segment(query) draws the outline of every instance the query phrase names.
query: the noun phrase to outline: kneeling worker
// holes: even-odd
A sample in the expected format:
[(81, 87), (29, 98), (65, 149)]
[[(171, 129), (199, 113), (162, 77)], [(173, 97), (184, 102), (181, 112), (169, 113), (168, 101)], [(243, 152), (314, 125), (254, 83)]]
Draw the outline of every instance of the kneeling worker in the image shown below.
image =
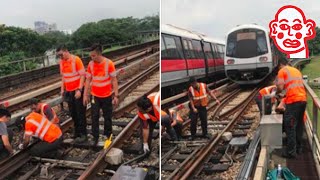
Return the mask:
[(151, 147), (152, 137), (153, 131), (160, 118), (160, 95), (159, 91), (154, 93), (149, 94), (151, 95), (141, 97), (138, 101), (137, 103), (138, 111), (138, 115), (140, 119), (142, 129), (143, 147), (144, 152), (146, 153), (150, 152)]
[(180, 140), (182, 137), (182, 126), (183, 120), (178, 113), (174, 110), (169, 110), (169, 113), (163, 112), (164, 115), (161, 115), (161, 124), (166, 130), (166, 131), (170, 136), (171, 140), (175, 141), (176, 140)]
[(11, 130), (7, 129), (6, 121), (7, 122), (8, 122), (11, 116), (11, 113), (7, 110), (8, 109), (0, 108), (0, 160), (4, 158), (10, 156), (8, 155), (13, 154), (14, 151), (11, 144), (12, 136), (13, 135)]
[(35, 112), (31, 112), (25, 119), (25, 130), (23, 144), (19, 144), (19, 149), (23, 149), (27, 147), (29, 144), (31, 137), (32, 136), (40, 139), (42, 141), (38, 143), (37, 143), (30, 149), (30, 153), (32, 156), (43, 157), (48, 155), (58, 149), (63, 140), (62, 133), (61, 129), (56, 125), (52, 123), (44, 116), (40, 114)]
[(60, 125), (59, 124), (59, 119), (55, 112), (50, 106), (50, 105), (45, 103), (41, 103), (38, 99), (34, 98), (32, 98), (31, 100), (30, 98), (31, 109), (32, 111), (40, 114), (44, 116), (54, 124)]
[(258, 106), (260, 113), (261, 116), (262, 114), (262, 100), (264, 96), (269, 95), (271, 96), (271, 102), (274, 103), (276, 102), (276, 98), (275, 98), (277, 90), (277, 89), (276, 85), (270, 85), (272, 86), (268, 86), (261, 89), (255, 98), (255, 100)]

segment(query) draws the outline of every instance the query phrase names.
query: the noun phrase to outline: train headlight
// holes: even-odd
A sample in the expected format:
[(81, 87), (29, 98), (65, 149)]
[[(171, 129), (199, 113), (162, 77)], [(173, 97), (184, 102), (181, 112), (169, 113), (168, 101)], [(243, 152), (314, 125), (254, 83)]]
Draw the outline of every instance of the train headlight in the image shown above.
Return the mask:
[(259, 61), (261, 62), (265, 62), (269, 59), (265, 56), (263, 56), (259, 58)]
[(233, 59), (228, 59), (227, 62), (227, 64), (234, 64), (235, 60)]

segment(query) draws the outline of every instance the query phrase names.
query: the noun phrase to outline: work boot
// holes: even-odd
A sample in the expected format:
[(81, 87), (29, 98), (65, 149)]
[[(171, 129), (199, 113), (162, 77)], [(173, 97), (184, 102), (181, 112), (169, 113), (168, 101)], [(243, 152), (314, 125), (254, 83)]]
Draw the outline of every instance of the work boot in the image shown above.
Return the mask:
[(86, 141), (87, 141), (87, 136), (85, 135), (81, 135), (81, 136), (76, 138), (75, 141), (75, 143), (82, 143)]

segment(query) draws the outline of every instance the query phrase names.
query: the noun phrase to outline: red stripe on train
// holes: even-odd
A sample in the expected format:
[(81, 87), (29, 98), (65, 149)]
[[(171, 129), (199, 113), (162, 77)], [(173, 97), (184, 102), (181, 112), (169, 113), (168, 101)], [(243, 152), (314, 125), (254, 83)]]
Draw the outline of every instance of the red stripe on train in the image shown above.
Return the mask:
[[(186, 62), (184, 59), (169, 59), (171, 60), (166, 59), (162, 59), (161, 62), (161, 71), (163, 72), (180, 71), (185, 70), (187, 69)], [(189, 59), (187, 60), (188, 64), (188, 68), (190, 69), (194, 69), (205, 68), (205, 64), (204, 59)], [(208, 66), (210, 67), (219, 66), (223, 66), (224, 64), (223, 59), (208, 59)], [(216, 62), (216, 66), (215, 64)]]

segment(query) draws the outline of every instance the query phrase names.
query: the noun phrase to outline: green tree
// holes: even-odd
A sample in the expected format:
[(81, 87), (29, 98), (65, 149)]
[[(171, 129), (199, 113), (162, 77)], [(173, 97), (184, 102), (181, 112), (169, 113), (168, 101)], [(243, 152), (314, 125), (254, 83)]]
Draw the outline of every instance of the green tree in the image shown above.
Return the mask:
[(309, 51), (310, 55), (316, 55), (320, 54), (320, 28), (318, 27), (316, 27), (316, 37), (313, 39), (309, 41), (308, 42)]

